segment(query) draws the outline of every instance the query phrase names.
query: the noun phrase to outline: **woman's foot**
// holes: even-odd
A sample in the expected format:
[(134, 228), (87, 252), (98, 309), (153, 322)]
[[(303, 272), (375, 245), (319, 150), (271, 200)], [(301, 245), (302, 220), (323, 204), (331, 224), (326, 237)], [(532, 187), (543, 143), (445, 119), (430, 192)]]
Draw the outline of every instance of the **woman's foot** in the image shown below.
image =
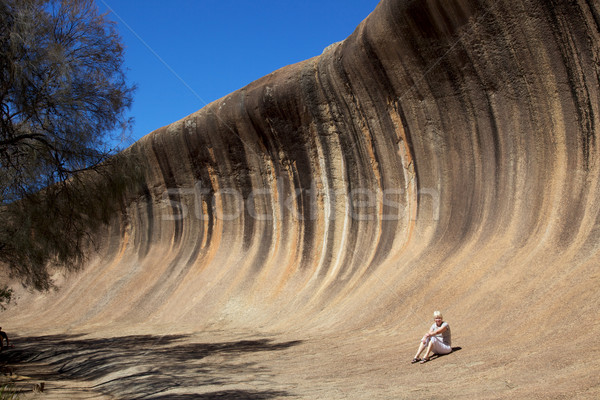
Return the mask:
[(411, 362), (412, 364), (416, 363), (420, 361), (420, 359), (415, 357)]
[(429, 358), (425, 358), (421, 360), (420, 363), (423, 364), (429, 361)]

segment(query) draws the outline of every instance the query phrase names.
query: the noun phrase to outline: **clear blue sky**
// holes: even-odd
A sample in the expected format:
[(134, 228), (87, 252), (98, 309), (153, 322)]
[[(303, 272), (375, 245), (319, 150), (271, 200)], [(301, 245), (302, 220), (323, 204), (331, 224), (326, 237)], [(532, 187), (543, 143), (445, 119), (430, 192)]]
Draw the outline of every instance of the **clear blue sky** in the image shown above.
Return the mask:
[(132, 137), (134, 141), (156, 129), (187, 116), (214, 101), (281, 67), (319, 55), (325, 47), (332, 43), (343, 40), (353, 32), (357, 25), (373, 11), (380, 0), (304, 0), (298, 1), (272, 0), (96, 0), (100, 10), (109, 12), (109, 18), (116, 22), (124, 44), (128, 80), (138, 86), (130, 114), (135, 120)]

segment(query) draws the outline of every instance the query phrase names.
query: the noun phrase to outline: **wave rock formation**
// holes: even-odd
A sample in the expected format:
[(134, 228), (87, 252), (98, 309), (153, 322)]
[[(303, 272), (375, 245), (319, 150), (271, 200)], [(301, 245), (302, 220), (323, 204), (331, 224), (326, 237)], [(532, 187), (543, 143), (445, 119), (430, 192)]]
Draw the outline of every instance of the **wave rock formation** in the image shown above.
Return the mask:
[(322, 55), (274, 72), (178, 121), (151, 133), (122, 154), (139, 158), (147, 180), (143, 195), (133, 198), (104, 236), (102, 249), (81, 274), (58, 280), (62, 290), (41, 296), (23, 294), (18, 306), (4, 314), (13, 324), (33, 330), (51, 327), (64, 330), (108, 326), (152, 326), (160, 329), (252, 329), (276, 332), (314, 332), (347, 335), (371, 332), (401, 344), (409, 360), (434, 308), (444, 311), (464, 352), (521, 355), (528, 350), (557, 369), (545, 371), (567, 390), (589, 375), (556, 366), (555, 357), (572, 366), (584, 356), (598, 372), (598, 334), (600, 222), (600, 119), (600, 4), (592, 0), (421, 0), (383, 0), (346, 40), (328, 47)]

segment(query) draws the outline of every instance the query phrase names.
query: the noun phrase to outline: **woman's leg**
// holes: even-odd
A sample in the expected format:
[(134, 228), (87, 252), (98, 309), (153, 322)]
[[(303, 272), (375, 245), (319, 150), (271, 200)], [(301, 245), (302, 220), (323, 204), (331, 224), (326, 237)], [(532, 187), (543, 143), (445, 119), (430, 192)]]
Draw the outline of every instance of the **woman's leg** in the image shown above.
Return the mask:
[(417, 352), (414, 358), (416, 359), (420, 358), (419, 357), (426, 345), (421, 341)]
[(437, 339), (436, 339), (433, 345), (432, 350), (434, 354), (442, 355), (447, 354), (449, 354), (452, 350), (452, 348), (448, 345), (444, 344), (441, 340)]
[(435, 341), (434, 338), (430, 338), (430, 339), (427, 344), (427, 346), (423, 360), (428, 360), (431, 352), (432, 347)]
[(420, 356), (420, 355), (430, 341), (430, 338), (426, 338), (425, 336), (421, 339), (420, 344), (418, 350), (414, 358), (414, 359), (418, 359)]

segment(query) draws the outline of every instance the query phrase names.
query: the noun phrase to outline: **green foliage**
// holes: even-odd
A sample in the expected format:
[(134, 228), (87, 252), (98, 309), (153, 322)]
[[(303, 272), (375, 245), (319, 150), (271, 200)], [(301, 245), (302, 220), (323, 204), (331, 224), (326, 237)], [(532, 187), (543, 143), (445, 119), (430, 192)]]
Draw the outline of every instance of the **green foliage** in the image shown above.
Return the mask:
[(15, 400), (19, 399), (18, 391), (15, 388), (13, 384), (4, 384), (0, 385), (0, 400)]
[(11, 202), (66, 179), (74, 173), (102, 163), (112, 154), (110, 132), (127, 127), (130, 121), (125, 119), (124, 114), (131, 104), (133, 88), (127, 86), (122, 68), (123, 50), (115, 26), (100, 15), (92, 0), (0, 0), (0, 199), (2, 203)]
[(122, 158), (116, 161), (112, 131), (124, 136), (131, 122), (124, 116), (132, 101), (133, 87), (127, 85), (123, 71), (123, 49), (113, 23), (105, 19), (91, 0), (0, 0), (0, 222), (0, 265), (8, 266), (11, 274), (36, 289), (49, 289), (49, 268), (60, 266), (72, 269), (80, 266), (95, 231), (110, 220), (122, 205), (121, 198), (140, 175)]
[(141, 173), (134, 164), (131, 158), (117, 157), (106, 164), (76, 175), (67, 181), (58, 183), (24, 199), (10, 204), (0, 210), (0, 217), (5, 223), (0, 229), (0, 261), (9, 266), (11, 274), (21, 280), (25, 285), (41, 290), (49, 289), (51, 285), (49, 271), (54, 268), (64, 268), (74, 270), (82, 266), (86, 254), (92, 250), (94, 234), (124, 207), (124, 199), (127, 193), (135, 193), (137, 186), (141, 180)]

